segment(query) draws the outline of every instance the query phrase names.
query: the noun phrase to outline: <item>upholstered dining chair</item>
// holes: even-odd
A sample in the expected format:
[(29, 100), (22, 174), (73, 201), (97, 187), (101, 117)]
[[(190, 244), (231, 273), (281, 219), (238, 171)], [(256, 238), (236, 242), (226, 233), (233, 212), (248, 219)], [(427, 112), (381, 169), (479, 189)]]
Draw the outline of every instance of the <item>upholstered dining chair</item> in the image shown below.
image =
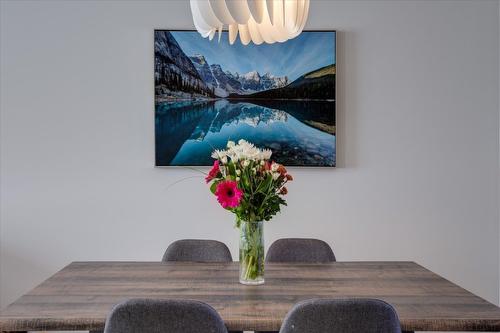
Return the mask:
[(205, 262), (205, 263), (212, 262), (231, 262), (232, 258), (231, 254), (227, 246), (223, 243), (215, 240), (193, 239), (182, 239), (174, 242), (170, 244), (164, 254), (162, 261), (166, 262), (171, 261), (182, 261)]
[[(316, 239), (294, 238), (286, 238), (275, 241), (269, 248), (266, 258), (266, 262), (296, 262), (319, 263), (335, 262), (336, 258), (330, 246), (326, 242)], [(277, 333), (275, 332), (254, 332), (257, 333)], [(403, 333), (415, 333), (409, 331)]]
[(393, 307), (384, 301), (373, 299), (313, 299), (298, 303), (291, 309), (285, 318), (279, 333), (376, 333), (401, 333), (400, 323), (396, 312)]
[[(265, 260), (267, 262), (275, 262), (280, 263), (291, 262), (314, 263), (327, 263), (336, 261), (336, 259), (332, 249), (325, 241), (317, 239), (303, 238), (281, 238), (272, 243), (268, 250)], [(276, 333), (278, 332), (266, 331), (255, 331), (255, 333)]]
[(183, 333), (187, 332), (194, 333), (227, 333), (227, 330), (222, 319), (217, 312), (213, 308), (206, 304), (198, 301), (184, 300), (164, 300), (142, 299), (132, 299), (116, 305), (111, 312), (106, 321), (104, 333), (134, 333), (138, 332), (145, 333)]
[[(173, 261), (204, 262), (206, 263), (211, 262), (232, 262), (232, 257), (229, 248), (224, 243), (215, 240), (193, 239), (185, 239), (181, 240), (178, 240), (170, 244), (164, 254), (162, 261), (166, 262)], [(243, 333), (240, 331), (230, 331), (230, 333)]]
[[(176, 261), (199, 262), (232, 262), (232, 256), (227, 246), (223, 243), (215, 240), (193, 239), (185, 239), (181, 240), (177, 240), (169, 245), (164, 254), (162, 260), (163, 262)], [(91, 331), (88, 333), (104, 333), (101, 331)], [(236, 331), (231, 333), (242, 333), (240, 332)]]
[(266, 256), (266, 262), (296, 262), (319, 263), (334, 262), (336, 259), (332, 249), (326, 242), (318, 239), (300, 238), (284, 238), (275, 241), (270, 247)]

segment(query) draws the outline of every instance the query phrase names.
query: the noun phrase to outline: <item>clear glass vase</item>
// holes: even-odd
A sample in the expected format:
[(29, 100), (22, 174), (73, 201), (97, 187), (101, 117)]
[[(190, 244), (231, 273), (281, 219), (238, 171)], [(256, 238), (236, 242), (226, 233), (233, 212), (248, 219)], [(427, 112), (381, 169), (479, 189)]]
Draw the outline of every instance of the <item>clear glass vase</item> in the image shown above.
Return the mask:
[(240, 283), (247, 285), (259, 285), (264, 283), (264, 251), (263, 222), (242, 222), (240, 224), (239, 263), (240, 261), (239, 279)]

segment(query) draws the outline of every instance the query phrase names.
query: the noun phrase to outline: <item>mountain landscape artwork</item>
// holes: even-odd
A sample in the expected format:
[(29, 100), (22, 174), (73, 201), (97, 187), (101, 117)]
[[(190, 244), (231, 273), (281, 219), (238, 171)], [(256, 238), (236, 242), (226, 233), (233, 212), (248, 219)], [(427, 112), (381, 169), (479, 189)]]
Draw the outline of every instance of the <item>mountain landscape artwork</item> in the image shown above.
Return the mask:
[(224, 149), (228, 140), (236, 141), (244, 139), (260, 147), (273, 150), (272, 160), (287, 166), (336, 166), (335, 79), (336, 75), (336, 31), (305, 31), (297, 37), (283, 43), (242, 45), (238, 40), (232, 45), (228, 44), (227, 32), (222, 32), (221, 38), (205, 39), (194, 31), (155, 30), (154, 39), (155, 125), (156, 166), (207, 166), (212, 164), (211, 152), (215, 149)]

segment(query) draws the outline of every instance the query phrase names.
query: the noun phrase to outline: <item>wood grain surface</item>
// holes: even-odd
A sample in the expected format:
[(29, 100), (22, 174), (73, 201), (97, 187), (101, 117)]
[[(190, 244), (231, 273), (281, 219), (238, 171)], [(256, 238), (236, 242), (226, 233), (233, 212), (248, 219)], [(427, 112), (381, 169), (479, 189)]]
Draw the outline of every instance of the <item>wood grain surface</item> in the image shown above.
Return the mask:
[(94, 330), (102, 329), (107, 315), (114, 304), (132, 298), (194, 299), (206, 302), (218, 311), (230, 330), (278, 330), (285, 315), (297, 301), (313, 298), (346, 298), (350, 297), (377, 298), (387, 301), (395, 307), (404, 330), (427, 331), (500, 331), (500, 308), (463, 289), (413, 262), (339, 262), (328, 264), (266, 264), (266, 284), (259, 286), (245, 286), (238, 283), (238, 263), (218, 263), (212, 264), (196, 263), (124, 262), (73, 262), (0, 312), (0, 331)]

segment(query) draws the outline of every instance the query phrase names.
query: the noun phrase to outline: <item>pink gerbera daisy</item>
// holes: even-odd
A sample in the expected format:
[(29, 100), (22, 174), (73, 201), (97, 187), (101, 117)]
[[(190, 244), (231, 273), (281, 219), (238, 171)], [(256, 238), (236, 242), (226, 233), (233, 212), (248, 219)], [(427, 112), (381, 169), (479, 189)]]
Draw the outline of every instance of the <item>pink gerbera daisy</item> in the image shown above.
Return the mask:
[(237, 182), (235, 181), (225, 180), (227, 181), (222, 181), (218, 183), (216, 189), (215, 194), (217, 197), (217, 199), (223, 208), (233, 208), (238, 206), (243, 196), (243, 191), (237, 187)]
[(206, 183), (210, 182), (213, 179), (218, 175), (220, 171), (219, 162), (218, 160), (215, 160), (212, 168), (209, 172), (207, 176), (205, 177)]

